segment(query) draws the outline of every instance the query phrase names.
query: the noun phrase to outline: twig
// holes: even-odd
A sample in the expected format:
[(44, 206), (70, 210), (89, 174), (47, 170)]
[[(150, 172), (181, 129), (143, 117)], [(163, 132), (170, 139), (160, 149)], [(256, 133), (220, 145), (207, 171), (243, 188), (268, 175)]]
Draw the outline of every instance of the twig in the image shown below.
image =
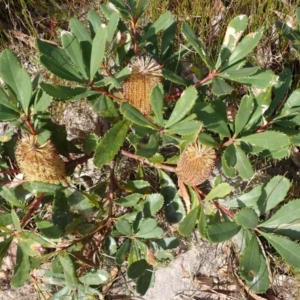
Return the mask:
[(162, 164), (154, 164), (150, 162), (146, 159), (129, 152), (124, 150), (121, 150), (121, 154), (130, 158), (132, 158), (138, 161), (143, 164), (145, 163), (146, 164), (154, 167), (160, 169), (172, 172), (176, 172), (176, 167), (174, 167)]
[(91, 89), (99, 92), (109, 97), (119, 101), (125, 101), (121, 98), (120, 98), (109, 92), (104, 89), (98, 87), (92, 86)]
[(35, 199), (31, 205), (31, 206), (28, 212), (24, 217), (22, 220), (21, 224), (19, 225), (22, 227), (26, 224), (29, 219), (34, 211), (36, 210), (43, 198), (45, 194), (46, 193), (42, 193), (39, 197)]

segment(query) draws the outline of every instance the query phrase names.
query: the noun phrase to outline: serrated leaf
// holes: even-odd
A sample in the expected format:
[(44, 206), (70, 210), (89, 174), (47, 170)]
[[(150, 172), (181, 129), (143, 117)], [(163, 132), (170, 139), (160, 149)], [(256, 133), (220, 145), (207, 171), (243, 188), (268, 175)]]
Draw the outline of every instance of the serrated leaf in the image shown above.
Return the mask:
[(213, 199), (223, 198), (228, 195), (232, 191), (232, 187), (227, 183), (220, 183), (220, 184), (213, 188), (208, 194), (205, 198), (204, 200), (206, 201), (215, 200)]
[(145, 33), (142, 38), (142, 42), (146, 41), (148, 39), (159, 32), (160, 31), (167, 27), (173, 20), (173, 19), (172, 15), (170, 11), (167, 11), (161, 15), (160, 16), (148, 29)]
[(41, 221), (36, 221), (37, 227), (43, 235), (44, 236), (51, 239), (57, 239), (62, 236), (62, 232), (59, 228), (59, 227), (46, 220), (39, 220)]
[(250, 116), (254, 108), (253, 105), (253, 98), (247, 95), (242, 98), (242, 99), (238, 110), (234, 121), (234, 135), (237, 136), (238, 136), (239, 133), (242, 132), (249, 119)]
[(82, 275), (84, 276), (79, 277), (79, 281), (83, 283), (83, 284), (92, 285), (98, 285), (103, 284), (108, 281), (110, 277), (106, 270), (92, 270)]
[(212, 91), (214, 95), (220, 96), (224, 95), (229, 94), (233, 91), (233, 87), (229, 85), (226, 81), (221, 78), (217, 78), (217, 77), (212, 80)]
[(215, 69), (219, 69), (227, 60), (236, 46), (243, 33), (247, 26), (248, 22), (248, 17), (245, 15), (239, 15), (231, 20), (228, 25), (224, 38), (215, 67)]
[(100, 26), (97, 30), (94, 38), (92, 44), (92, 48), (90, 64), (90, 80), (94, 80), (93, 79), (97, 71), (100, 67), (102, 61), (104, 57), (105, 52), (106, 42), (108, 35), (108, 31), (106, 27)]
[(258, 274), (260, 267), (260, 250), (256, 235), (252, 234), (252, 237), (250, 241), (247, 245), (240, 260), (239, 269), (239, 273), (243, 279), (249, 282), (253, 281), (254, 277)]
[(235, 145), (236, 154), (236, 158), (237, 160), (236, 165), (235, 167), (239, 174), (243, 179), (250, 179), (254, 174), (254, 172), (251, 164), (247, 156), (243, 150), (240, 147), (236, 146)]
[(11, 121), (13, 121), (19, 119), (20, 115), (20, 113), (18, 113), (14, 110), (9, 109), (7, 106), (2, 106), (4, 105), (0, 104), (0, 122)]
[(198, 216), (200, 208), (199, 206), (191, 210), (180, 223), (178, 229), (180, 234), (186, 237), (190, 236), (195, 228), (196, 223)]
[(235, 81), (243, 84), (262, 89), (265, 89), (269, 87), (273, 86), (278, 83), (278, 76), (274, 74), (271, 70), (266, 70), (268, 71), (260, 71), (254, 75), (248, 77), (240, 78), (235, 79)]
[(52, 44), (37, 39), (36, 43), (38, 48), (42, 55), (40, 58), (41, 63), (49, 70), (54, 74), (60, 78), (81, 83), (86, 82), (82, 76), (78, 71), (73, 68), (71, 61), (67, 55), (65, 50), (57, 47)]
[(234, 222), (226, 221), (228, 222), (216, 223), (207, 226), (207, 234), (210, 241), (214, 243), (219, 243), (228, 240), (238, 233), (240, 231), (241, 227), (242, 226), (240, 226)]
[(135, 194), (131, 194), (125, 197), (123, 197), (114, 201), (114, 203), (115, 203), (122, 206), (127, 207), (135, 207), (140, 200), (141, 198), (142, 200), (143, 196), (142, 194), (134, 193)]
[(63, 268), (65, 280), (66, 280), (66, 284), (69, 288), (74, 289), (77, 287), (79, 282), (77, 277), (74, 265), (71, 259), (68, 254), (64, 251), (65, 252), (62, 252), (58, 255), (59, 259), (60, 262)]
[(12, 190), (7, 187), (8, 186), (3, 185), (1, 188), (0, 192), (0, 196), (4, 198), (11, 206), (15, 206), (20, 208), (25, 209), (24, 205), (21, 203), (19, 199), (17, 199), (17, 198)]
[(134, 262), (128, 267), (127, 272), (128, 277), (132, 279), (135, 279), (141, 276), (150, 266), (145, 259), (144, 259)]
[(136, 147), (136, 155), (144, 157), (149, 158), (156, 154), (158, 150), (160, 139), (159, 135), (160, 134), (156, 133), (151, 135), (150, 136), (148, 143), (146, 144), (139, 142)]
[(165, 212), (167, 221), (171, 223), (178, 223), (186, 214), (184, 206), (180, 197), (179, 196), (177, 192), (177, 188), (170, 177), (165, 173), (163, 171), (159, 170), (160, 183), (161, 189), (161, 193), (164, 197), (165, 203)]
[(156, 213), (162, 208), (164, 201), (164, 199), (162, 195), (157, 193), (156, 194), (152, 194), (146, 197), (145, 202), (143, 208), (144, 217), (146, 218), (148, 217), (155, 216)]
[(30, 264), (29, 257), (23, 252), (22, 248), (18, 245), (17, 247), (16, 262), (14, 269), (14, 274), (11, 279), (10, 283), (11, 287), (16, 288), (22, 287), (28, 279), (31, 270), (30, 268)]
[(125, 241), (118, 250), (116, 254), (116, 260), (115, 258), (116, 264), (121, 265), (125, 260), (131, 246), (131, 241), (128, 239), (125, 240)]
[(141, 238), (149, 239), (152, 238), (160, 238), (163, 234), (163, 230), (159, 227), (157, 226), (157, 222), (153, 219), (144, 219), (141, 223), (141, 224), (138, 231), (135, 235), (136, 237)]
[(235, 214), (235, 222), (239, 225), (240, 225), (245, 229), (255, 229), (258, 224), (258, 217), (254, 210), (251, 208), (246, 208), (239, 211)]
[(155, 87), (152, 90), (150, 97), (150, 101), (151, 107), (153, 111), (155, 116), (155, 120), (158, 125), (162, 126), (163, 124), (163, 88), (162, 84), (160, 84)]
[(279, 116), (282, 117), (288, 116), (293, 113), (298, 112), (300, 111), (299, 105), (300, 89), (296, 89), (298, 90), (294, 90), (290, 96), (288, 98), (283, 107)]
[(132, 228), (129, 222), (125, 219), (119, 219), (116, 223), (115, 225), (117, 230), (122, 234), (126, 236), (132, 236), (133, 232), (132, 233)]
[(168, 128), (182, 120), (192, 108), (194, 105), (198, 97), (198, 95), (197, 91), (194, 86), (190, 86), (184, 91), (179, 99), (178, 99), (169, 119), (165, 124), (165, 128)]
[(94, 164), (99, 168), (106, 164), (109, 164), (118, 152), (120, 148), (123, 144), (129, 128), (130, 122), (126, 120), (121, 120), (112, 127), (105, 135), (100, 141), (96, 148), (94, 158)]
[(275, 176), (269, 181), (263, 189), (263, 192), (261, 196), (258, 200), (255, 206), (253, 207), (258, 214), (259, 216), (264, 214), (270, 210), (275, 207), (282, 201), (283, 201), (290, 187), (290, 181), (286, 178), (282, 176)]
[(300, 244), (299, 244), (288, 239), (274, 234), (270, 234), (260, 231), (260, 234), (265, 237), (268, 241), (276, 250), (283, 258), (288, 264), (299, 270), (300, 270), (300, 255), (299, 257), (300, 249)]
[(204, 103), (198, 103), (200, 104), (196, 104), (194, 108), (194, 112), (197, 114), (198, 120), (202, 120), (201, 121), (207, 129), (227, 137), (231, 136), (227, 126), (227, 123), (218, 112), (217, 113), (211, 105), (212, 104)]
[(66, 31), (62, 31), (61, 35), (61, 39), (63, 46), (66, 51), (66, 52), (73, 63), (78, 69), (85, 79), (88, 80), (88, 76), (86, 70), (82, 51), (79, 43), (77, 37), (70, 32)]
[(203, 239), (208, 239), (207, 232), (207, 223), (206, 216), (204, 212), (204, 207), (202, 204), (200, 207), (199, 215), (198, 226), (198, 230), (200, 234)]
[(251, 33), (250, 33), (245, 37), (238, 44), (232, 52), (228, 60), (228, 66), (232, 65), (237, 62), (244, 58), (256, 47), (260, 40), (263, 34), (263, 30), (261, 27), (258, 31)]
[(99, 137), (95, 134), (91, 133), (87, 135), (83, 142), (83, 145), (82, 145), (84, 153), (88, 155), (89, 155), (94, 151), (99, 140)]
[(229, 144), (226, 148), (224, 152), (223, 151), (223, 156), (227, 166), (231, 168), (234, 168), (236, 164), (237, 161), (236, 156), (236, 152), (235, 148), (233, 144)]
[(231, 178), (235, 176), (235, 169), (232, 167), (227, 165), (229, 164), (227, 163), (225, 157), (223, 152), (223, 154), (221, 158), (222, 167), (223, 171), (226, 176)]
[(19, 111), (17, 107), (13, 104), (10, 101), (8, 96), (4, 90), (3, 90), (1, 86), (0, 87), (0, 103), (1, 107), (4, 107), (8, 109), (8, 111), (12, 110), (16, 112), (17, 114), (18, 115), (19, 115)]
[(11, 50), (5, 49), (0, 55), (0, 74), (3, 80), (9, 87), (13, 92), (16, 97), (20, 103), (25, 113), (28, 113), (28, 110), (31, 98), (32, 90), (32, 86), (31, 82), (30, 77), (26, 71), (21, 67), (20, 63), (15, 55)]
[(275, 233), (280, 235), (284, 235), (296, 240), (299, 239), (300, 233), (300, 199), (290, 201), (288, 204), (281, 207), (271, 218), (257, 226), (261, 228), (266, 231)]
[(121, 112), (124, 116), (126, 118), (134, 123), (144, 127), (156, 129), (156, 126), (147, 119), (144, 116), (141, 112), (134, 107), (129, 104), (129, 103), (124, 102), (120, 104), (120, 108)]
[(155, 272), (154, 271), (152, 266), (149, 266), (143, 274), (138, 278), (136, 288), (137, 291), (141, 296), (145, 295), (147, 291), (151, 285), (154, 281)]
[(229, 80), (236, 81), (236, 79), (243, 78), (250, 76), (256, 73), (259, 69), (259, 67), (246, 67), (241, 69), (235, 70), (226, 70), (218, 74), (218, 76)]

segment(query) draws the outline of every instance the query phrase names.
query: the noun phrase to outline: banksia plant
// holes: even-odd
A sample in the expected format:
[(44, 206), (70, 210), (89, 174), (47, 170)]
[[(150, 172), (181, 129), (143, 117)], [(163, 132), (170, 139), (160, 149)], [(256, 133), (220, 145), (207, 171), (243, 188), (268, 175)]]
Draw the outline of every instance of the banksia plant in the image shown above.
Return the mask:
[(187, 146), (180, 157), (177, 165), (176, 172), (178, 179), (188, 185), (192, 186), (196, 186), (202, 183), (207, 180), (215, 164), (216, 155), (214, 149), (205, 145), (199, 143), (199, 141), (195, 141)]
[(162, 79), (162, 74), (161, 67), (155, 60), (148, 57), (140, 57), (142, 58), (137, 58), (132, 62), (131, 67), (132, 71), (131, 76), (127, 77), (123, 85), (123, 96), (125, 100), (135, 107), (145, 115), (149, 115), (151, 113), (150, 98), (151, 91)]
[(21, 172), (25, 177), (29, 181), (40, 181), (50, 183), (58, 183), (65, 175), (65, 166), (63, 161), (53, 143), (48, 139), (44, 144), (40, 145), (37, 141), (37, 137), (32, 135), (24, 137), (17, 142), (15, 149), (15, 154), (16, 160)]

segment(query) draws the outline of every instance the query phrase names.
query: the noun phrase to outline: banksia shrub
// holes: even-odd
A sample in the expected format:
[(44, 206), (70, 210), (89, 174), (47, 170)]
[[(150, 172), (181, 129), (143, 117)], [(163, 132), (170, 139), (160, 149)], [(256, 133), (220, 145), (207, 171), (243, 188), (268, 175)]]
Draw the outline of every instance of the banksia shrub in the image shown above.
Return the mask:
[(196, 186), (204, 182), (209, 176), (215, 164), (216, 155), (214, 149), (205, 145), (200, 144), (197, 140), (187, 146), (180, 157), (177, 165), (176, 172), (178, 179), (188, 185)]
[(162, 74), (161, 67), (155, 60), (148, 57), (143, 57), (141, 58), (137, 58), (132, 62), (131, 66), (132, 72), (130, 76), (125, 80), (123, 87), (123, 96), (125, 100), (135, 107), (145, 115), (149, 115), (151, 113), (150, 98), (151, 91), (162, 79)]
[(25, 177), (29, 181), (40, 181), (50, 183), (58, 183), (65, 175), (65, 166), (63, 161), (59, 155), (57, 150), (52, 142), (48, 140), (41, 146), (37, 141), (37, 137), (30, 135), (24, 137), (17, 142), (15, 149), (15, 154), (16, 160), (21, 172)]

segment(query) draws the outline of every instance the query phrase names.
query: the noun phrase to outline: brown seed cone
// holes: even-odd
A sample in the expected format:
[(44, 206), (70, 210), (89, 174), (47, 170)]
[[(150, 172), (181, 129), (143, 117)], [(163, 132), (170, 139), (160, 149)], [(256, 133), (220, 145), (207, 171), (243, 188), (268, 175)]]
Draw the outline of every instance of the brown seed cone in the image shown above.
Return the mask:
[(192, 186), (196, 186), (204, 182), (210, 175), (215, 164), (216, 155), (214, 149), (205, 145), (200, 144), (197, 140), (187, 146), (180, 157), (177, 165), (176, 172), (178, 179), (188, 185)]
[(131, 64), (132, 71), (131, 75), (127, 77), (123, 85), (123, 95), (124, 99), (139, 110), (145, 115), (149, 115), (151, 112), (150, 97), (151, 91), (162, 79), (162, 75), (161, 66), (154, 60), (149, 57), (143, 58), (136, 58), (132, 65)]
[(58, 183), (65, 175), (65, 166), (63, 161), (53, 143), (48, 139), (43, 145), (39, 145), (37, 141), (37, 137), (30, 135), (23, 138), (17, 142), (15, 149), (15, 154), (16, 160), (21, 172), (25, 177), (29, 181), (40, 181), (50, 183)]

